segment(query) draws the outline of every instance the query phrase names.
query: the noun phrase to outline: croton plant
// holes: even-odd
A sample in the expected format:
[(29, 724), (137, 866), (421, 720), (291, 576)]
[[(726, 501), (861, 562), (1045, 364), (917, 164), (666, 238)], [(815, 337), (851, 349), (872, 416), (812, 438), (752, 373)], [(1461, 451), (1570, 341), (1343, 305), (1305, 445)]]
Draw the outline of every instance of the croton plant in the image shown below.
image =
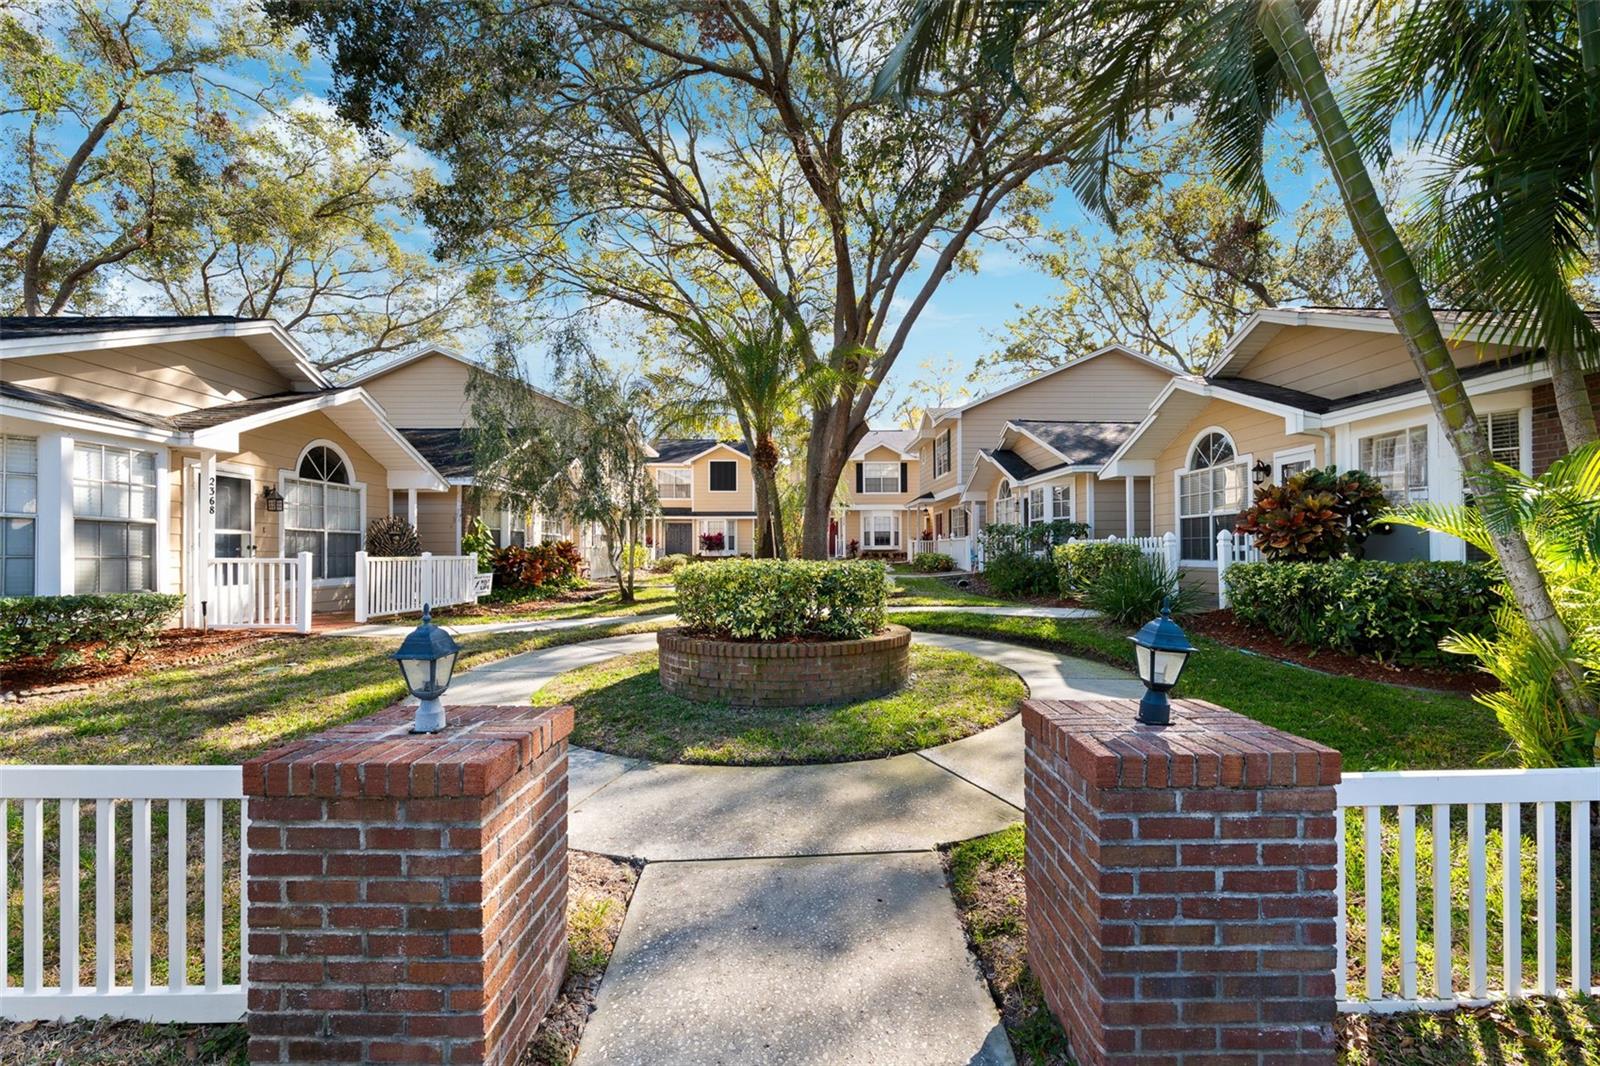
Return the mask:
[(1383, 485), (1370, 475), (1353, 469), (1342, 473), (1331, 467), (1306, 469), (1279, 483), (1265, 484), (1256, 489), (1254, 504), (1242, 513), (1234, 531), (1252, 536), (1256, 546), (1267, 559), (1277, 561), (1320, 561), (1358, 554), (1358, 547), (1370, 535), (1375, 518), (1388, 507)]

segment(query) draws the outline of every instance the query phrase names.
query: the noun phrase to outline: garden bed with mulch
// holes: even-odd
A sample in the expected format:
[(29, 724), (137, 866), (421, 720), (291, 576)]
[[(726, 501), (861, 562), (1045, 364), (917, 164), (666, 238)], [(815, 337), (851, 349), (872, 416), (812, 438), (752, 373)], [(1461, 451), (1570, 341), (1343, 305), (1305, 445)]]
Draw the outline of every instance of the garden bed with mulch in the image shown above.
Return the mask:
[(1336, 651), (1289, 643), (1265, 630), (1246, 626), (1236, 620), (1231, 610), (1223, 609), (1184, 616), (1180, 623), (1189, 633), (1203, 635), (1223, 644), (1280, 661), (1292, 663), (1331, 674), (1412, 687), (1470, 695), (1495, 690), (1499, 684), (1492, 676), (1473, 669), (1418, 665), (1398, 665)]
[[(572, 851), (569, 858), (569, 967), (562, 991), (541, 1025), (521, 1062), (522, 1066), (565, 1066), (573, 1060), (622, 925), (642, 864), (630, 864), (586, 852)], [(162, 1025), (125, 1021), (81, 1021), (59, 1024), (32, 1022), (0, 1025), (0, 1062), (10, 1066), (145, 1066), (176, 1064), (245, 1064), (248, 1060), (244, 1025)]]
[(128, 662), (120, 652), (113, 652), (103, 661), (96, 657), (100, 645), (86, 645), (75, 649), (84, 660), (77, 665), (57, 669), (54, 657), (20, 657), (6, 663), (0, 678), (0, 689), (7, 697), (28, 698), (68, 694), (141, 673), (198, 665), (240, 653), (263, 641), (278, 638), (257, 631), (230, 630), (173, 629), (164, 631), (158, 636), (156, 644)]

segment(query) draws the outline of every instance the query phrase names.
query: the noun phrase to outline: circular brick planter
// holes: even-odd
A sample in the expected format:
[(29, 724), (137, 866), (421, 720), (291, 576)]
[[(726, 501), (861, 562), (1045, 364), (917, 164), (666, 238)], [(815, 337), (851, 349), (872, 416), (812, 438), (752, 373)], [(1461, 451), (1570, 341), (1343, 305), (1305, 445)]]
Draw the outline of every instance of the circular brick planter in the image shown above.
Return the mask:
[(782, 707), (844, 702), (886, 694), (904, 686), (909, 676), (910, 630), (892, 624), (882, 632), (861, 640), (773, 643), (728, 641), (695, 637), (678, 628), (658, 631), (661, 687), (685, 699), (750, 707)]

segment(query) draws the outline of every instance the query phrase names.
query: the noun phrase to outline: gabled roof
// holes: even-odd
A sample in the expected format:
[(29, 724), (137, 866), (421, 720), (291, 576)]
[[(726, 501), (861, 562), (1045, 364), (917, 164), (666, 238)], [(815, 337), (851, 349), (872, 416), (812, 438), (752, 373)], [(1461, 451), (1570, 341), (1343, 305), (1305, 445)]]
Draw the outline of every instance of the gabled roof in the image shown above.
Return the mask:
[(1098, 466), (1111, 456), (1139, 425), (1134, 422), (1103, 422), (1024, 420), (1013, 420), (1006, 426), (1027, 435), (1057, 455), (1064, 464), (1075, 466)]
[[(476, 370), (488, 371), (481, 363), (452, 348), (438, 345), (427, 345), (407, 355), (377, 367), (366, 370), (349, 380), (346, 384), (359, 385), (386, 376), (431, 357), (442, 357)], [(537, 395), (565, 405), (563, 400), (544, 390), (530, 384), (526, 386)]]
[(169, 417), (169, 423), (179, 430), (193, 431), (221, 425), (254, 415), (270, 412), (294, 405), (306, 403), (311, 399), (345, 391), (347, 389), (329, 389), (313, 394), (288, 392), (269, 395), (183, 412)]
[(473, 450), (465, 429), (457, 428), (402, 428), (398, 430), (406, 439), (441, 475), (450, 480), (471, 479), (475, 472)]
[(742, 441), (723, 441), (708, 439), (661, 439), (650, 443), (657, 456), (650, 460), (650, 464), (681, 464), (688, 463), (719, 447), (726, 448), (748, 457), (748, 451)]
[(896, 452), (902, 459), (911, 460), (918, 458), (917, 454), (910, 449), (917, 436), (917, 431), (910, 429), (894, 429), (890, 430), (868, 430), (849, 457), (852, 460), (860, 460), (872, 451), (881, 447), (886, 447)]
[(1109, 354), (1115, 354), (1138, 361), (1175, 376), (1181, 372), (1172, 366), (1119, 344), (1111, 344), (1050, 369), (1018, 381), (958, 406), (939, 408), (929, 408), (924, 414), (923, 431), (945, 418), (961, 416), (964, 412), (1037, 382), (1080, 366), (1088, 362)]
[(227, 316), (9, 316), (0, 318), (0, 359), (80, 351), (231, 337), (243, 341), (289, 381), (305, 383), (308, 388), (329, 388), (328, 380), (312, 363), (307, 353), (280, 324), (270, 318), (250, 319)]
[(1008, 449), (980, 449), (979, 454), (990, 460), (1015, 482), (1025, 480), (1045, 471), (1033, 466), (1015, 452)]

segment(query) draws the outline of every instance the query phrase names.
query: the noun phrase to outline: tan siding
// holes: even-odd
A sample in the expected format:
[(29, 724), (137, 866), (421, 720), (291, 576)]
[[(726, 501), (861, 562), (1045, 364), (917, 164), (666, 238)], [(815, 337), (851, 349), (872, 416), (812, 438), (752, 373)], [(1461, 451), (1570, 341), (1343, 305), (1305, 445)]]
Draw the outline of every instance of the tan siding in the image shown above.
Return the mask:
[[(1332, 398), (1337, 398), (1418, 379), (1402, 340), (1397, 335), (1308, 326), (1287, 328), (1277, 333), (1244, 368), (1240, 376)], [(1452, 346), (1455, 362), (1464, 368), (1486, 359), (1502, 358), (1510, 351), (1505, 346), (1468, 344)]]
[(1113, 535), (1123, 538), (1129, 536), (1126, 518), (1126, 493), (1124, 479), (1104, 480), (1089, 476), (1087, 480), (1094, 495), (1095, 519), (1091, 535), (1097, 538)]
[(1155, 497), (1156, 532), (1176, 531), (1176, 472), (1186, 467), (1189, 451), (1198, 433), (1207, 427), (1216, 426), (1228, 432), (1232, 438), (1238, 454), (1270, 461), (1273, 451), (1293, 446), (1320, 442), (1319, 438), (1303, 435), (1289, 436), (1284, 433), (1282, 417), (1249, 409), (1220, 399), (1213, 399), (1173, 439), (1157, 458), (1153, 490)]
[[(417, 496), (417, 528), (421, 549), (437, 555), (456, 554), (456, 503), (460, 488), (454, 487), (446, 493), (418, 491)], [(408, 513), (408, 495), (403, 489), (391, 493), (391, 513), (404, 518)], [(378, 515), (369, 513), (369, 521)]]
[(363, 386), (382, 406), (395, 426), (407, 428), (457, 428), (469, 424), (470, 406), (466, 396), (466, 388), (471, 372), (471, 367), (445, 356), (434, 355), (366, 381)]
[(1030, 438), (1018, 435), (1010, 449), (1036, 469), (1043, 469), (1060, 464), (1061, 460), (1057, 454), (1047, 449)]
[[(691, 465), (693, 476), (693, 508), (706, 512), (754, 511), (755, 507), (750, 458), (726, 448), (718, 448), (694, 461)], [(710, 464), (714, 461), (732, 461), (736, 463), (736, 490), (732, 492), (712, 492), (710, 488)]]
[(244, 342), (230, 338), (155, 344), (9, 359), (0, 364), (0, 372), (6, 382), (60, 393), (151, 414), (166, 416), (290, 390), (291, 384)]
[[(847, 462), (840, 489), (836, 497), (837, 502), (847, 506), (856, 503), (878, 507), (900, 507), (919, 494), (920, 460), (901, 460), (899, 452), (885, 445), (871, 450), (861, 459)], [(904, 461), (907, 466), (907, 491), (903, 493), (881, 494), (864, 494), (858, 499), (854, 491), (856, 480), (856, 464), (862, 462), (889, 462), (898, 464)]]

